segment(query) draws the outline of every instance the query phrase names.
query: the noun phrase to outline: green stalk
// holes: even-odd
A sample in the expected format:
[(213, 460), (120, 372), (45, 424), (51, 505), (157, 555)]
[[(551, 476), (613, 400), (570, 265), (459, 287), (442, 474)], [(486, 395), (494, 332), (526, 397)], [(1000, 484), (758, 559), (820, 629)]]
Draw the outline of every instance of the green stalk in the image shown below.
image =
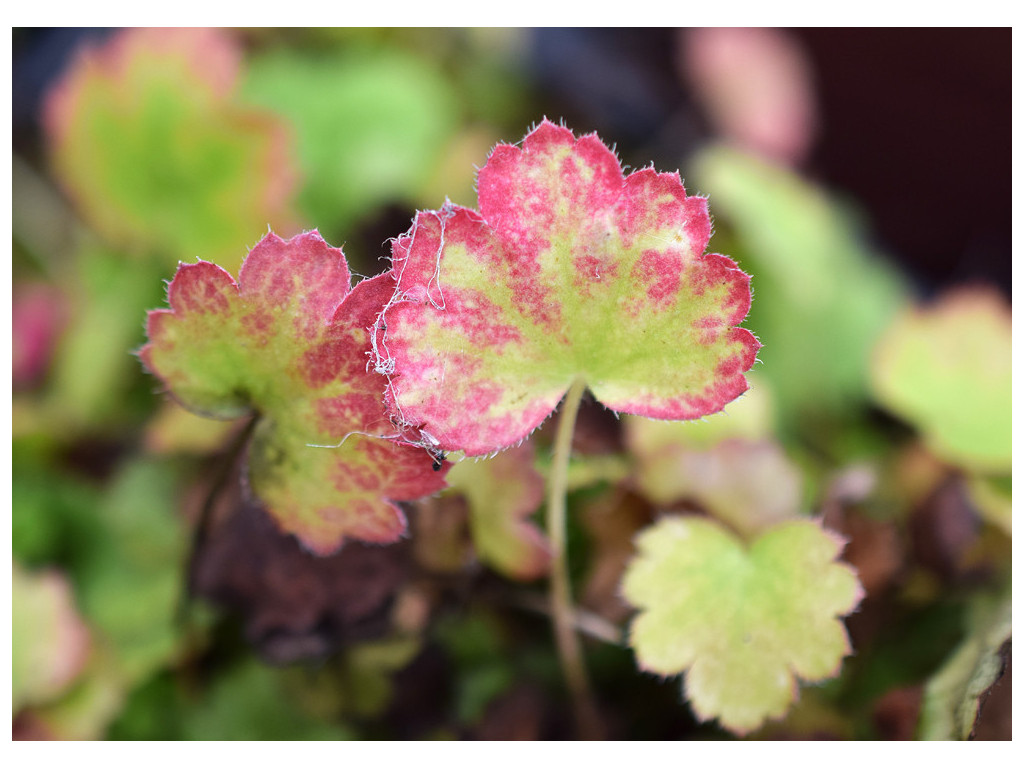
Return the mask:
[(552, 551), (550, 587), (551, 609), (560, 663), (571, 697), (578, 735), (583, 739), (600, 738), (600, 731), (590, 694), (590, 689), (579, 639), (575, 631), (573, 618), (574, 614), (569, 577), (566, 541), (566, 504), (568, 467), (576, 419), (586, 383), (578, 377), (571, 386), (564, 400), (555, 437), (553, 459), (549, 480), (547, 512), (547, 529)]

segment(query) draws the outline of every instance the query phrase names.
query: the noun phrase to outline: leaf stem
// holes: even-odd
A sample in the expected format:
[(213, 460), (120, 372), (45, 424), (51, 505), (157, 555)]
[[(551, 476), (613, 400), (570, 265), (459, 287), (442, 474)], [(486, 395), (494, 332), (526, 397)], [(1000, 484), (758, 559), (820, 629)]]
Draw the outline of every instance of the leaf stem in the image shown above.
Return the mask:
[(210, 487), (196, 523), (192, 531), (191, 542), (186, 566), (184, 582), (178, 605), (177, 614), (179, 622), (187, 621), (188, 608), (194, 591), (197, 565), (209, 535), (215, 505), (220, 494), (233, 474), (240, 456), (247, 445), (260, 418), (260, 413), (252, 413), (244, 427), (234, 437), (221, 458), (217, 473)]
[(568, 567), (566, 532), (566, 502), (569, 459), (576, 419), (585, 387), (583, 379), (578, 377), (572, 384), (564, 400), (555, 437), (553, 459), (549, 480), (547, 512), (547, 529), (552, 551), (550, 589), (551, 609), (560, 663), (571, 696), (578, 736), (583, 739), (599, 738), (600, 730), (593, 704), (579, 639), (576, 635)]

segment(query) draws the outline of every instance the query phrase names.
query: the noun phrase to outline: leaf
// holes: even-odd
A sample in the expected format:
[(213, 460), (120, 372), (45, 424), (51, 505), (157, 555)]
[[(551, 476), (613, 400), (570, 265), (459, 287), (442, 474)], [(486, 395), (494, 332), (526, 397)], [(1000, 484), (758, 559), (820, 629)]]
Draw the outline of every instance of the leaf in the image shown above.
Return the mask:
[(637, 533), (652, 522), (653, 515), (650, 505), (641, 497), (632, 493), (621, 492), (605, 494), (585, 501), (579, 510), (578, 517), (587, 535), (589, 554), (585, 578), (580, 589), (580, 604), (618, 625), (623, 625), (633, 612), (622, 596), (620, 586), (624, 572), (636, 553), (634, 538)]
[(187, 739), (199, 741), (304, 740), (345, 740), (355, 738), (353, 730), (342, 723), (326, 722), (307, 713), (289, 692), (284, 682), (287, 670), (276, 669), (249, 658), (245, 658), (219, 676), (203, 690), (201, 698), (187, 700), (181, 708), (181, 725)]
[(78, 544), (78, 562), (73, 573), (80, 597), (83, 613), (110, 650), (111, 662), (123, 685), (134, 685), (174, 658), (184, 645), (174, 614), (183, 586), (181, 575), (186, 549), (186, 531), (179, 510), (179, 468), (173, 461), (136, 457), (118, 468), (95, 507), (79, 513), (89, 515), (92, 540), (87, 548)]
[(529, 517), (542, 506), (545, 480), (533, 466), (533, 447), (528, 443), (483, 461), (462, 461), (454, 466), (448, 476), (450, 487), (467, 498), (470, 515), (469, 522), (475, 549), (480, 559), (504, 575), (514, 579), (527, 580), (538, 578), (546, 573), (550, 559), (550, 551), (546, 539)]
[(67, 470), (67, 465), (54, 461), (53, 437), (41, 440), (33, 435), (13, 438), (11, 449), (11, 545), (13, 558), (24, 565), (33, 568), (60, 561), (70, 552), (89, 550), (96, 533), (92, 522), (99, 495), (96, 485)]
[(227, 33), (213, 29), (131, 29), (119, 31), (100, 47), (83, 49), (61, 82), (48, 95), (43, 114), (55, 173), (89, 223), (113, 243), (128, 250), (156, 250), (175, 259), (192, 259), (198, 252), (234, 267), (241, 244), (270, 223), (279, 228), (292, 227), (289, 201), (296, 179), (289, 156), (285, 126), (270, 114), (235, 104), (233, 97), (242, 52)]
[(812, 67), (800, 41), (783, 30), (759, 28), (696, 28), (683, 31), (679, 72), (688, 79), (694, 97), (701, 103), (701, 111), (712, 124), (714, 134), (758, 154), (777, 158), (788, 165), (799, 166), (810, 151), (819, 121), (817, 97), (812, 79)]
[(870, 249), (854, 217), (829, 192), (806, 181), (785, 168), (724, 147), (711, 147), (695, 157), (693, 175), (714, 200), (718, 235), (732, 236), (736, 252), (757, 277), (757, 299), (748, 321), (766, 341), (761, 372), (771, 385), (783, 424), (808, 424), (807, 414), (841, 413), (868, 393), (868, 370), (872, 346), (905, 299), (905, 288), (896, 270)]
[(70, 741), (98, 740), (104, 738), (108, 727), (122, 709), (126, 695), (126, 683), (112, 655), (97, 643), (87, 665), (70, 690), (58, 700), (31, 710), (27, 713), (32, 727), (38, 731), (36, 738)]
[(248, 68), (242, 92), (246, 101), (275, 112), (293, 126), (297, 153), (304, 177), (299, 200), (305, 212), (327, 235), (340, 232), (384, 202), (411, 199), (440, 158), (447, 138), (455, 126), (460, 107), (452, 84), (432, 62), (398, 47), (377, 51), (354, 43), (338, 48), (339, 54), (313, 56), (297, 50), (276, 50), (254, 57)]
[(872, 382), (875, 393), (884, 406), (911, 422), (924, 434), (927, 444), (942, 458), (973, 469), (996, 472), (1009, 471), (1011, 463), (1011, 309), (998, 293), (980, 288), (951, 291), (929, 307), (908, 310), (901, 314), (878, 342), (872, 368)]
[(502, 629), (494, 615), (485, 610), (469, 613), (449, 614), (440, 618), (432, 631), (454, 668), (453, 710), (457, 722), (471, 724), (479, 722), (491, 702), (515, 684), (519, 671), (506, 633)]
[(410, 579), (410, 548), (405, 541), (385, 547), (349, 542), (339, 551), (329, 556), (311, 556), (293, 536), (284, 535), (255, 502), (242, 502), (239, 484), (235, 484), (220, 500), (231, 513), (211, 531), (194, 563), (193, 580), (194, 595), (235, 615), (249, 644), (269, 663), (277, 665), (308, 661), (318, 663), (337, 651), (339, 647), (365, 637), (375, 637), (390, 623), (388, 617), (404, 584)]
[(271, 232), (248, 254), (236, 283), (228, 273), (210, 262), (182, 265), (169, 287), (169, 309), (151, 311), (148, 323), (149, 343), (139, 352), (145, 366), (165, 383), (173, 396), (187, 408), (210, 417), (230, 419), (256, 412), (260, 417), (248, 451), (248, 482), (282, 529), (295, 535), (312, 551), (325, 555), (338, 549), (346, 536), (379, 543), (394, 542), (406, 528), (405, 516), (393, 502), (432, 494), (444, 486), (444, 472), (432, 472), (430, 458), (417, 448), (385, 439), (393, 430), (382, 408), (380, 378), (366, 370), (369, 336), (366, 330), (393, 292), (393, 279), (387, 274), (363, 281), (350, 291), (348, 269), (341, 249), (332, 248), (314, 231), (283, 241)]
[(928, 682), (925, 688), (919, 732), (919, 738), (927, 740), (963, 740), (971, 737), (987, 693), (1002, 675), (1006, 659), (1002, 647), (1010, 641), (1012, 630), (1011, 622), (1012, 602), (1008, 592), (1001, 596), (984, 595), (976, 599), (970, 608), (967, 637), (942, 667)]
[(93, 433), (137, 425), (139, 418), (133, 414), (132, 384), (148, 384), (127, 351), (138, 347), (145, 339), (139, 319), (148, 307), (161, 300), (161, 281), (165, 274), (164, 269), (151, 262), (132, 264), (125, 254), (88, 244), (75, 254), (75, 269), (69, 273), (73, 284), (72, 316), (57, 348), (48, 395), (63, 431)]
[(574, 381), (581, 377), (599, 401), (613, 410), (658, 418), (691, 419), (717, 411), (748, 388), (743, 373), (753, 365), (759, 344), (749, 331), (735, 327), (750, 309), (749, 279), (728, 257), (704, 253), (711, 230), (705, 199), (687, 196), (678, 174), (659, 174), (650, 167), (624, 177), (618, 158), (593, 134), (576, 140), (571, 132), (545, 120), (517, 146), (496, 146), (478, 177), (480, 213), (448, 203), (440, 210), (419, 213), (410, 231), (393, 243), (392, 262), (398, 288), (385, 310), (376, 338), (377, 370), (389, 375), (388, 400), (399, 424), (420, 430), (421, 440), (442, 450), (463, 449), (468, 456), (480, 456), (520, 442), (551, 413)]
[[(695, 503), (745, 537), (754, 536), (775, 524), (800, 514), (802, 506), (802, 475), (777, 443), (769, 440), (750, 441), (739, 439), (726, 440), (705, 450), (694, 450), (681, 443), (662, 443), (658, 438), (667, 431), (658, 430), (662, 423), (638, 419), (627, 421), (627, 441), (637, 459), (634, 481), (638, 490), (655, 505), (663, 507), (683, 502)], [(654, 426), (649, 432), (646, 428), (649, 424)]]
[(43, 282), (21, 282), (12, 287), (12, 345), (11, 349), (12, 367), (12, 381), (15, 391), (34, 387), (42, 381), (50, 368), (56, 342), (67, 321), (67, 298), (55, 287)]
[(398, 634), (354, 645), (347, 649), (343, 662), (347, 677), (344, 705), (354, 715), (368, 718), (381, 715), (391, 701), (394, 691), (392, 677), (398, 671), (408, 666), (422, 649), (422, 640), (418, 637)]
[(748, 373), (749, 390), (732, 402), (721, 412), (724, 418), (706, 419), (683, 422), (655, 420), (630, 415), (621, 419), (628, 445), (633, 453), (653, 454), (671, 446), (684, 445), (692, 448), (711, 447), (729, 438), (743, 439), (753, 441), (771, 438), (775, 431), (773, 408), (773, 397), (770, 386), (761, 374)]
[(51, 570), (31, 573), (14, 560), (12, 575), (12, 709), (15, 714), (25, 706), (44, 704), (58, 698), (82, 672), (88, 659), (91, 642), (89, 630), (76, 610), (70, 584), (62, 572)]
[(748, 546), (713, 520), (693, 517), (665, 517), (637, 537), (638, 553), (623, 579), (623, 595), (641, 611), (631, 626), (630, 641), (642, 669), (660, 675), (685, 674), (685, 693), (694, 711), (702, 720), (717, 718), (723, 726), (738, 734), (748, 733), (770, 718), (780, 718), (796, 696), (797, 678), (812, 682), (835, 676), (851, 645), (839, 617), (854, 610), (863, 593), (851, 567), (835, 562), (843, 541), (811, 521), (788, 521), (768, 530)]

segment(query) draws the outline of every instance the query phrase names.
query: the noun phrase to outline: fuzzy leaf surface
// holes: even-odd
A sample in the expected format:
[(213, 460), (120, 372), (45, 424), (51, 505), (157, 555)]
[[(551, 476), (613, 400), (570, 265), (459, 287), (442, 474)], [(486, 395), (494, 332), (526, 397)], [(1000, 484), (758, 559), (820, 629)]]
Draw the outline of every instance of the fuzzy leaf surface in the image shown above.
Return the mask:
[(362, 281), (350, 291), (350, 274), (342, 251), (329, 246), (314, 230), (285, 241), (270, 233), (247, 255), (236, 283), (228, 273), (210, 262), (182, 265), (169, 288), (169, 308), (150, 312), (148, 324), (149, 343), (139, 352), (144, 364), (164, 382), (172, 395), (188, 409), (216, 418), (233, 419), (255, 411), (260, 418), (248, 451), (249, 484), (284, 530), (296, 534), (309, 549), (322, 554), (336, 550), (346, 536), (379, 543), (395, 541), (405, 529), (405, 516), (391, 501), (416, 498), (442, 489), (445, 472), (431, 472), (431, 459), (421, 450), (382, 438), (393, 431), (381, 404), (381, 379), (367, 369), (368, 329), (394, 290), (390, 274)]
[(919, 428), (936, 455), (973, 469), (994, 472), (1009, 472), (1011, 456), (1011, 403), (1012, 395), (1011, 314), (1004, 300), (992, 290), (963, 289), (946, 295), (931, 307), (907, 310), (898, 317), (879, 342), (875, 352), (872, 380), (876, 394), (884, 405)]
[(835, 562), (844, 542), (812, 521), (787, 521), (767, 531), (749, 545), (710, 518), (666, 517), (637, 536), (638, 555), (629, 566), (623, 581), (623, 594), (640, 612), (631, 627), (629, 640), (642, 670), (665, 676), (685, 673), (685, 694), (700, 719), (717, 718), (723, 726), (740, 735), (752, 731), (767, 719), (781, 717), (797, 695), (797, 678), (812, 682), (835, 676), (851, 647), (840, 617), (855, 609), (863, 593), (851, 567)]
[(424, 442), (477, 457), (521, 441), (553, 411), (574, 380), (582, 378), (596, 398), (611, 410), (683, 421), (716, 412), (748, 388), (744, 373), (753, 365), (759, 344), (749, 331), (736, 327), (750, 309), (750, 279), (728, 257), (704, 253), (712, 230), (705, 199), (687, 195), (677, 173), (657, 173), (652, 167), (625, 176), (616, 155), (593, 134), (576, 139), (571, 131), (544, 121), (517, 146), (497, 145), (478, 177), (479, 212), (453, 205), (418, 214), (410, 231), (393, 243), (392, 261), (398, 287), (376, 331), (377, 369), (389, 375), (389, 402), (400, 425), (420, 429)]
[(627, 444), (631, 452), (638, 457), (679, 446), (695, 449), (712, 447), (727, 439), (757, 440), (770, 439), (776, 432), (773, 395), (770, 384), (760, 374), (750, 373), (746, 376), (752, 388), (728, 405), (722, 412), (724, 418), (706, 419), (683, 422), (656, 420), (633, 416), (626, 416), (621, 419)]

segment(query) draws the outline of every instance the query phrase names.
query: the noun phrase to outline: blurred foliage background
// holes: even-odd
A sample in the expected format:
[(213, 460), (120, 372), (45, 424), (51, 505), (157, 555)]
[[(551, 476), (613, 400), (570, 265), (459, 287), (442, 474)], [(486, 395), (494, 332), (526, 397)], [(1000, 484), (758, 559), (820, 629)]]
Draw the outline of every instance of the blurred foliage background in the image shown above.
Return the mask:
[[(239, 425), (202, 421), (170, 403), (132, 355), (144, 341), (145, 310), (160, 306), (177, 261), (213, 260), (232, 271), (269, 227), (284, 237), (315, 227), (366, 277), (385, 269), (389, 239), (407, 230), (416, 209), (475, 204), (474, 173), (498, 141), (515, 142), (544, 115), (582, 134), (596, 130), (628, 166), (680, 170), (689, 192), (708, 195), (716, 226), (712, 245), (753, 275), (754, 303), (747, 325), (764, 343), (748, 395), (726, 416), (654, 432), (585, 406), (577, 436), (570, 544), (576, 592), (593, 626), (586, 652), (609, 737), (624, 739), (726, 738), (714, 725), (694, 722), (674, 682), (641, 676), (617, 637), (629, 616), (616, 588), (636, 531), (665, 509), (729, 512), (743, 503), (763, 517), (796, 506), (844, 534), (868, 596), (848, 624), (854, 652), (837, 681), (804, 691), (790, 714), (750, 738), (1010, 738), (1010, 30), (877, 30), (455, 29), (13, 30), (12, 465), (13, 733), (16, 738), (143, 739), (560, 738), (572, 733), (538, 580), (502, 568), (500, 548), (476, 552), (466, 525), (487, 514), (468, 474), (454, 492), (410, 507), (413, 538), (387, 549), (350, 545), (331, 558), (314, 559), (281, 534), (245, 496), (224, 457)], [(547, 432), (530, 440), (543, 473)]]

